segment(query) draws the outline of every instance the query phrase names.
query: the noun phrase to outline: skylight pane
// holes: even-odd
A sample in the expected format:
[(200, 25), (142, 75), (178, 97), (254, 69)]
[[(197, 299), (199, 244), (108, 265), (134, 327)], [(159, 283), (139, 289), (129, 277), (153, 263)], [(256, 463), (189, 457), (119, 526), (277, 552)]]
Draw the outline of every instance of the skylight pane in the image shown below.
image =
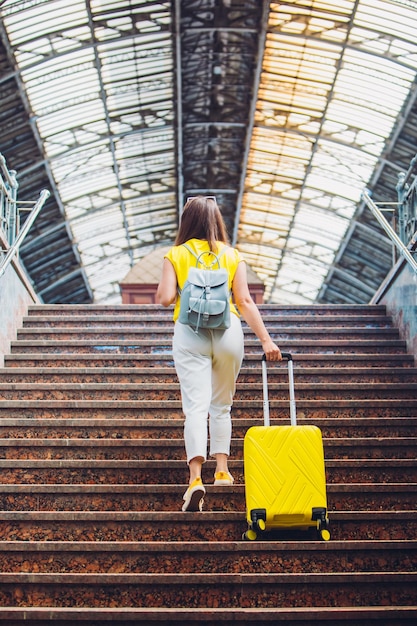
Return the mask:
[[(272, 4), (261, 77), (238, 235), (238, 247), (250, 256), (252, 268), (266, 280), (266, 299), (272, 302), (300, 303), (314, 300), (340, 246), (363, 191), (373, 174), (416, 77), (415, 10), (399, 2), (368, 0), (336, 2), (308, 0), (302, 3), (279, 3)], [(276, 232), (278, 238), (284, 224), (289, 224), (285, 247), (278, 244), (275, 277), (271, 275), (271, 250), (255, 244), (272, 243), (267, 233)], [(252, 207), (262, 197), (274, 205), (273, 220), (268, 213), (264, 219)]]
[[(5, 26), (20, 70), (39, 136), (77, 249), (97, 302), (120, 297), (119, 283), (140, 251), (133, 253), (132, 247), (148, 249), (149, 240), (171, 236), (176, 225), (175, 198), (174, 84), (172, 39), (170, 29), (170, 13), (165, 3), (143, 0), (138, 2), (99, 0), (88, 3), (84, 0), (25, 3), (7, 0), (1, 4)], [(130, 217), (126, 202), (159, 193), (161, 200), (152, 207), (159, 207), (140, 219)]]

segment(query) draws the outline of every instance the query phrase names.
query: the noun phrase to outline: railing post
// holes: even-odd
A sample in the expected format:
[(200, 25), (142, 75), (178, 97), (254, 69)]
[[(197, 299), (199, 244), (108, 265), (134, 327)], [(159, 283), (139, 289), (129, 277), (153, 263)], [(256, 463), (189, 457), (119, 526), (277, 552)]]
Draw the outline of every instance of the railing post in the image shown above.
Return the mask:
[(4, 274), (6, 269), (13, 257), (18, 251), (21, 244), (45, 202), (50, 195), (49, 190), (42, 190), (40, 194), (39, 199), (35, 202), (24, 202), (23, 204), (34, 205), (21, 230), (20, 227), (20, 216), (17, 198), (18, 184), (15, 170), (8, 170), (4, 156), (0, 153), (0, 229), (4, 232), (5, 238), (9, 248), (5, 250), (6, 254), (4, 258), (0, 259), (0, 278)]
[(21, 244), (33, 223), (46, 200), (50, 196), (50, 192), (47, 190), (42, 190), (39, 198), (25, 222), (13, 244), (8, 251), (0, 266), (0, 277), (4, 274), (6, 269), (13, 257), (18, 251)]
[(409, 181), (416, 168), (417, 162), (417, 155), (411, 160), (409, 169), (405, 172), (399, 173), (396, 188), (398, 200), (398, 231), (399, 237), (404, 245), (408, 246), (410, 240), (415, 233), (417, 222), (417, 180), (416, 176), (410, 185)]
[(13, 180), (13, 184), (6, 183), (7, 190), (9, 195), (6, 199), (8, 214), (8, 218), (7, 222), (8, 226), (7, 239), (9, 245), (12, 245), (18, 233), (19, 229), (19, 218), (17, 206), (17, 194), (18, 184), (16, 178), (16, 173), (14, 170), (10, 170), (10, 176)]
[(362, 197), (366, 204), (391, 240), (395, 245), (400, 253), (411, 266), (417, 274), (417, 263), (410, 251), (392, 228), (380, 210), (373, 201), (367, 191), (363, 191)]
[(16, 177), (16, 172), (13, 170), (8, 170), (4, 156), (0, 154), (0, 182), (1, 196), (0, 194), (1, 210), (0, 217), (1, 221), (0, 226), (4, 232), (7, 241), (11, 246), (17, 234), (19, 227), (19, 220), (17, 206), (17, 195), (18, 183)]

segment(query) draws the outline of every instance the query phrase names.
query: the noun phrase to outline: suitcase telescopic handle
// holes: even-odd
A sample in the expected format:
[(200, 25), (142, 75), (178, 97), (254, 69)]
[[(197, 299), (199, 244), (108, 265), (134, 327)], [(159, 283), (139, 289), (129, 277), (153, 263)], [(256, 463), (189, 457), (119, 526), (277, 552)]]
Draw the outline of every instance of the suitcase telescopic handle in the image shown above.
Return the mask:
[[(289, 394), (290, 414), (291, 425), (294, 426), (297, 424), (296, 411), (294, 384), (293, 361), (292, 354), (285, 352), (281, 352), (282, 358), (288, 361)], [(263, 353), (262, 360), (262, 370), (263, 392), (263, 407), (264, 425), (269, 427), (270, 423), (269, 404), (268, 392), (266, 355)]]
[[(288, 360), (288, 361), (292, 361), (293, 359), (292, 354), (287, 352), (281, 352), (281, 354), (282, 358)], [(264, 354), (263, 353), (262, 360), (266, 361), (266, 355)]]

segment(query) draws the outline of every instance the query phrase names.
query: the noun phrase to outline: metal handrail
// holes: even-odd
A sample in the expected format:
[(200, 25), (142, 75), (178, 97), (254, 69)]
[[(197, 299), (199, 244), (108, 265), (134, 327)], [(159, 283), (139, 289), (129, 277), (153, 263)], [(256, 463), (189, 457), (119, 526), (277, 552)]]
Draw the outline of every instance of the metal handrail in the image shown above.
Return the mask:
[(16, 172), (7, 168), (5, 157), (0, 153), (0, 217), (1, 223), (0, 225), (5, 234), (8, 245), (12, 245), (15, 237), (15, 233), (18, 228), (18, 219), (19, 219), (16, 202), (17, 198), (18, 183), (16, 177)]
[[(392, 228), (381, 211), (376, 205), (371, 198), (368, 191), (363, 191), (362, 196), (363, 200), (376, 218), (386, 233), (392, 241), (400, 253), (411, 266), (417, 274), (417, 263), (409, 249), (401, 240)], [(410, 245), (414, 245), (415, 241), (412, 241)]]
[(0, 278), (3, 276), (14, 255), (18, 252), (19, 248), (33, 223), (50, 194), (49, 190), (42, 190), (39, 197), (19, 233), (3, 259), (0, 266)]
[[(417, 172), (417, 154), (411, 161), (407, 172), (400, 172), (398, 176), (398, 182), (396, 187), (398, 199), (398, 221), (399, 237), (406, 246), (408, 241), (415, 233), (417, 225), (417, 178), (415, 175)], [(414, 175), (413, 181), (409, 184), (410, 179)]]

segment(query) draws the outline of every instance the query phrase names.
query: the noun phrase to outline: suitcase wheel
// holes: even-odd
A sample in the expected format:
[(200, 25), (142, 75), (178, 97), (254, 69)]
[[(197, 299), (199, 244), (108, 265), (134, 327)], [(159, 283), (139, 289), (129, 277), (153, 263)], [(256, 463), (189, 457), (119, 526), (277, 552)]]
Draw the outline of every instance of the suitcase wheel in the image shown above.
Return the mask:
[(252, 509), (250, 512), (251, 528), (257, 528), (262, 531), (266, 529), (266, 519), (267, 515), (266, 513), (266, 509)]
[(327, 529), (321, 529), (323, 530), (319, 531), (320, 539), (324, 541), (329, 541), (331, 536), (329, 530)]
[(253, 509), (250, 514), (251, 522), (248, 531), (245, 532), (242, 537), (244, 539), (250, 540), (252, 541), (256, 539), (260, 533), (264, 532), (266, 528), (266, 509)]
[(330, 532), (327, 527), (327, 519), (325, 522), (319, 521), (318, 520), (317, 527), (317, 531), (319, 539), (323, 541), (329, 541), (331, 536)]
[(257, 534), (255, 530), (251, 529), (249, 529), (242, 535), (242, 539), (245, 540), (253, 541), (257, 539)]

